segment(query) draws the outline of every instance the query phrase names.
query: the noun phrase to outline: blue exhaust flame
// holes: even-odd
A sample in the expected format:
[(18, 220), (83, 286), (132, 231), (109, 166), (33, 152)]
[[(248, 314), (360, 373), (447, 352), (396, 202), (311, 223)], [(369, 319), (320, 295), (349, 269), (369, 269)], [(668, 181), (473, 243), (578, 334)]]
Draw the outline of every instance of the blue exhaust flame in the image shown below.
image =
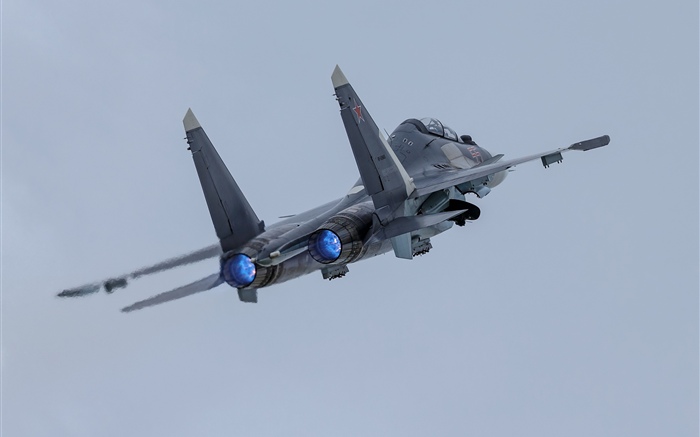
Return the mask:
[(331, 262), (337, 260), (341, 253), (342, 245), (340, 239), (336, 233), (329, 230), (325, 229), (320, 231), (315, 241), (315, 248), (317, 253), (327, 262)]
[(252, 283), (256, 277), (257, 271), (255, 264), (252, 261), (250, 257), (244, 254), (237, 254), (226, 260), (222, 266), (222, 274), (225, 281), (233, 287), (240, 288), (246, 287)]

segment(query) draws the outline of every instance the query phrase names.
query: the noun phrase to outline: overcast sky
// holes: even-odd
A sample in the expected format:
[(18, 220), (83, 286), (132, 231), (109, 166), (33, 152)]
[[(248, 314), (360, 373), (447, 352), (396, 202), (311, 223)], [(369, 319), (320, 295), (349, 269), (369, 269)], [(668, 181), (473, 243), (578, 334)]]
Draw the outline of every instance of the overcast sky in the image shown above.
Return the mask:
[[(428, 436), (698, 436), (698, 3), (637, 1), (353, 2), (217, 2), (9, 0), (2, 3), (2, 436)], [(358, 175), (334, 98), (329, 74), (338, 63), (381, 128), (390, 131), (406, 118), (434, 116), (491, 151), (517, 157), (609, 133), (611, 146), (586, 153), (568, 153), (562, 165), (523, 164), (484, 199), (471, 199), (483, 210), (480, 220), (434, 238), (431, 253), (408, 262), (388, 255), (353, 265), (345, 278), (328, 283), (319, 273), (261, 291), (258, 305), (243, 304), (229, 286), (128, 315), (118, 312), (125, 305), (216, 272), (216, 260), (140, 280), (118, 293), (68, 301), (53, 297), (59, 290), (126, 271), (217, 242), (180, 122), (191, 106), (258, 214), (267, 223), (344, 195)]]

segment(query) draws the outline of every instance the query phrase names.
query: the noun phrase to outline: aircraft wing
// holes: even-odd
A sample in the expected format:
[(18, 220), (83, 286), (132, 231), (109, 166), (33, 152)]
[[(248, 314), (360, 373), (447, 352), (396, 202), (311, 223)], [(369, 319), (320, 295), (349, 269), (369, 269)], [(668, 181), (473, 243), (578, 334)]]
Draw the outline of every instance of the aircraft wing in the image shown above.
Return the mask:
[(416, 188), (411, 197), (417, 197), (447, 188), (455, 186), (480, 179), (508, 169), (520, 164), (537, 159), (541, 159), (542, 163), (546, 167), (553, 163), (563, 161), (562, 153), (574, 150), (586, 151), (605, 146), (609, 144), (611, 138), (607, 135), (573, 144), (567, 148), (562, 148), (551, 151), (535, 154), (510, 160), (490, 160), (480, 165), (467, 169), (435, 175), (427, 177), (415, 177), (414, 182)]
[(215, 244), (196, 251), (172, 258), (166, 260), (150, 266), (144, 267), (129, 273), (65, 290), (57, 294), (58, 297), (79, 297), (98, 292), (103, 287), (109, 293), (118, 288), (123, 288), (127, 286), (129, 280), (160, 272), (185, 265), (220, 256), (222, 252), (220, 244)]

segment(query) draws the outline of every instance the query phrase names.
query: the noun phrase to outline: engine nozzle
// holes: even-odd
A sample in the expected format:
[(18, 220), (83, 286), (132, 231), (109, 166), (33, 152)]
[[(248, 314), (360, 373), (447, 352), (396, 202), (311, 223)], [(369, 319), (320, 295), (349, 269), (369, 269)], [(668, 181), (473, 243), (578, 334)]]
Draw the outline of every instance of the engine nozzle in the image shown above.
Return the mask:
[(342, 211), (330, 218), (313, 233), (309, 236), (308, 245), (308, 251), (312, 258), (321, 264), (345, 264), (353, 261), (360, 257), (364, 249), (363, 240), (370, 228), (372, 220), (373, 208), (370, 201), (352, 206)]
[(331, 263), (337, 260), (340, 256), (342, 249), (342, 244), (339, 236), (333, 231), (329, 229), (322, 229), (311, 235), (309, 242), (309, 251), (312, 257), (317, 261), (323, 263)]
[(244, 288), (252, 284), (257, 275), (257, 269), (255, 264), (249, 256), (241, 253), (238, 253), (222, 261), (221, 269), (224, 280), (233, 287), (238, 288)]

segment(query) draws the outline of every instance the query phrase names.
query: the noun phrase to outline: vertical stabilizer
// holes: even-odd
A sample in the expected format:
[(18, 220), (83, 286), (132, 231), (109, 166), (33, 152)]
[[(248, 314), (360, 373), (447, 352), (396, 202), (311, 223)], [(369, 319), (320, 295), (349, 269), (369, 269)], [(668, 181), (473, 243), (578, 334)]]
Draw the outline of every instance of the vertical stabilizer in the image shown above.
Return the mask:
[(224, 252), (236, 249), (264, 231), (264, 223), (260, 221), (222, 160), (190, 108), (183, 119), (188, 142), (215, 230)]
[(337, 65), (332, 75), (332, 80), (338, 102), (340, 106), (340, 112), (362, 181), (368, 193), (371, 197), (382, 221), (393, 218), (395, 212), (403, 216), (403, 203), (415, 189), (413, 182), (389, 145), (355, 91)]

